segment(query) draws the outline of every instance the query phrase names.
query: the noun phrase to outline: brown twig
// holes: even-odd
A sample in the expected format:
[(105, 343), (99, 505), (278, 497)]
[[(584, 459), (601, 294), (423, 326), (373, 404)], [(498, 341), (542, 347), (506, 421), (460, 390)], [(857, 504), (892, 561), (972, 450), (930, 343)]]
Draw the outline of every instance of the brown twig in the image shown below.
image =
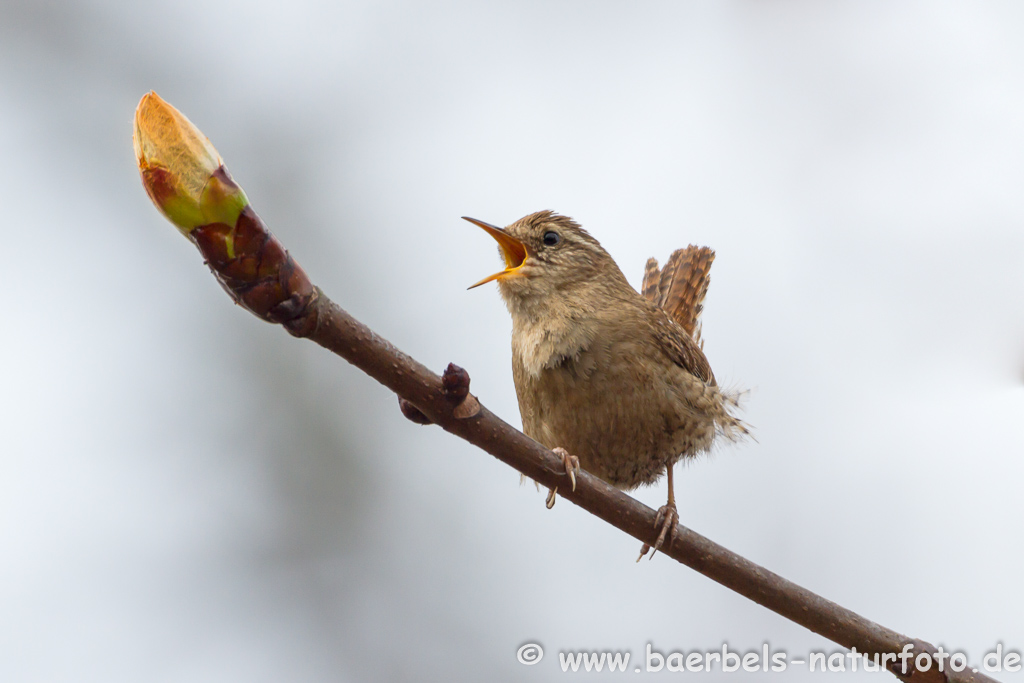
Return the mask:
[[(471, 417), (456, 417), (460, 403), (452, 402), (441, 378), (388, 342), (319, 293), (305, 314), (284, 325), (295, 336), (306, 337), (341, 356), (399, 395), (402, 399), (430, 421), (477, 446), (526, 475), (551, 488), (558, 486), (561, 496), (643, 542), (653, 544), (656, 539), (655, 511), (583, 470), (578, 476), (576, 490), (571, 491), (562, 461), (554, 454), (480, 405)], [(937, 652), (933, 645), (892, 631), (771, 572), (679, 524), (669, 544), (661, 552), (763, 606), (843, 646), (870, 655), (902, 652), (906, 645), (912, 645), (912, 654)], [(913, 659), (908, 660), (908, 672), (902, 673), (899, 659), (889, 663), (889, 669), (902, 679), (923, 683), (932, 681), (977, 682), (994, 680), (968, 667), (956, 673), (945, 663), (945, 673), (940, 675), (934, 662), (929, 672), (915, 671)]]

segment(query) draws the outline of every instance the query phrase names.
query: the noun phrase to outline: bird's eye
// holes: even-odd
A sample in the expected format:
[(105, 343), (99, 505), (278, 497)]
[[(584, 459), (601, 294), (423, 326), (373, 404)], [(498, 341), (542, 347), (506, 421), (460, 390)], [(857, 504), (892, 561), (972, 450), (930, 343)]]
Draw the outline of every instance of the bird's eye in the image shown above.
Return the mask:
[(549, 231), (544, 234), (542, 239), (544, 245), (549, 246), (554, 246), (560, 243), (562, 238), (557, 232)]

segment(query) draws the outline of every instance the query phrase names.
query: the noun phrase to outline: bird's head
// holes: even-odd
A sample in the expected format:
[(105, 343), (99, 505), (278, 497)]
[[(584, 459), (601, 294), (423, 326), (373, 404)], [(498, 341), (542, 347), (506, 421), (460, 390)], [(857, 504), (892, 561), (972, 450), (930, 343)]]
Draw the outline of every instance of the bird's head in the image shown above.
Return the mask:
[(503, 297), (508, 301), (538, 297), (556, 296), (560, 293), (570, 295), (579, 288), (603, 283), (629, 286), (611, 257), (594, 238), (570, 218), (546, 210), (528, 215), (503, 229), (472, 218), (463, 218), (482, 228), (498, 242), (506, 268), (475, 283), (471, 288), (496, 280)]

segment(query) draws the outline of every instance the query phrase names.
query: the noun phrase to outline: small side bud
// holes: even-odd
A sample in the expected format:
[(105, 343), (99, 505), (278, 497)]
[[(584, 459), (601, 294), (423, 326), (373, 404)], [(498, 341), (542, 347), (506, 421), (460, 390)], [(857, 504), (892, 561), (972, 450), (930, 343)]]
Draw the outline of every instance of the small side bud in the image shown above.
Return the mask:
[(406, 418), (415, 423), (421, 425), (429, 425), (434, 423), (414, 405), (402, 397), (398, 397), (399, 404), (401, 412)]
[(470, 377), (466, 370), (450, 362), (442, 375), (442, 385), (446, 399), (456, 404), (452, 414), (458, 419), (464, 419), (476, 416), (480, 411), (480, 405), (476, 398), (469, 393)]
[(470, 378), (467, 371), (453, 363), (449, 363), (442, 375), (442, 384), (445, 392), (446, 398), (455, 402), (460, 402), (465, 399), (469, 392)]

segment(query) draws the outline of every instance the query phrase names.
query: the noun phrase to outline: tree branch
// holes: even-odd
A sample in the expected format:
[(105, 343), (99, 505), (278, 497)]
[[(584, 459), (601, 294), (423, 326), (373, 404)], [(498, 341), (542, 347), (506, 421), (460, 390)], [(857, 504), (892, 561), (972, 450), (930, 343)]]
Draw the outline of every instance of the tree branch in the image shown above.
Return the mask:
[[(346, 359), (417, 408), (431, 422), (477, 446), (548, 488), (558, 487), (559, 495), (639, 540), (652, 545), (657, 538), (656, 511), (583, 470), (577, 477), (576, 490), (572, 491), (560, 458), (483, 407), (470, 417), (456, 417), (460, 404), (450, 399), (440, 377), (398, 349), (319, 293), (307, 312), (284, 326), (294, 335), (307, 338)], [(676, 528), (670, 544), (663, 545), (661, 552), (726, 587), (836, 643), (869, 655), (901, 652), (909, 644), (914, 654), (938, 652), (931, 644), (902, 635), (818, 595), (746, 559), (680, 524)], [(930, 671), (915, 671), (912, 658), (904, 675), (898, 659), (888, 665), (891, 671), (902, 679), (921, 683), (946, 680), (951, 683), (993, 681), (990, 677), (968, 668), (961, 672), (952, 671), (947, 660), (943, 677), (932, 664)]]
[[(253, 211), (240, 187), (232, 180), (209, 141), (178, 111), (151, 93), (144, 97), (136, 113), (135, 145), (144, 185), (157, 207), (200, 249), (208, 266), (234, 300), (265, 321), (282, 324), (293, 336), (310, 339), (348, 361), (397, 394), (405, 415), (419, 423), (432, 422), (475, 445), (548, 488), (558, 487), (559, 495), (641, 541), (653, 545), (658, 534), (655, 511), (583, 470), (573, 491), (560, 458), (483, 407), (469, 391), (469, 373), (451, 364), (442, 378), (402, 352), (332, 302), (309, 281), (308, 277)], [(775, 574), (679, 524), (661, 552), (755, 602), (843, 646), (869, 655), (892, 656), (909, 648), (912, 655), (903, 671), (901, 659), (880, 660), (899, 678), (917, 683), (994, 681), (976, 669), (952, 670), (949, 659), (940, 674), (941, 659), (932, 658), (928, 671), (915, 669), (916, 655), (938, 652), (931, 644), (894, 632)]]

